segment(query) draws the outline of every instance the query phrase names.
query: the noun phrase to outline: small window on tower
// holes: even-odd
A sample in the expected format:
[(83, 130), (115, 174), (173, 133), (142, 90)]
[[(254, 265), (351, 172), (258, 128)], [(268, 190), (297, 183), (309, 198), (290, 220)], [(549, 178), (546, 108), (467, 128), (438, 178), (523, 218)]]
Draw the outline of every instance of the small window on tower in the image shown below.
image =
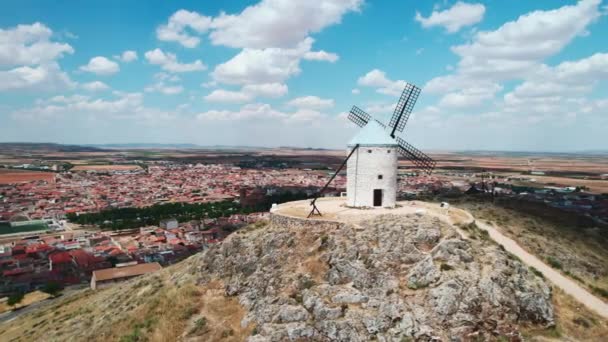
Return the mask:
[(378, 179), (381, 180), (383, 179), (383, 175), (378, 175)]
[(370, 149), (366, 152), (371, 153), (372, 153), (372, 150)]
[(388, 151), (387, 149), (387, 153), (391, 153), (391, 152), (390, 148)]

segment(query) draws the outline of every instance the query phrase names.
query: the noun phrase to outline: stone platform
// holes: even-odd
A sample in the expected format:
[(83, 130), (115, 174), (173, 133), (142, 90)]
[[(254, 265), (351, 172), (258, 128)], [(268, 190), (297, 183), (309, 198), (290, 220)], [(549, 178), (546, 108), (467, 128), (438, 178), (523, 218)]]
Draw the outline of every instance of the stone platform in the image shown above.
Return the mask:
[[(357, 223), (376, 216), (390, 214), (396, 215), (423, 214), (440, 218), (443, 221), (452, 224), (460, 224), (472, 221), (472, 217), (465, 211), (452, 207), (448, 209), (439, 207), (441, 204), (418, 201), (398, 201), (396, 208), (351, 208), (346, 206), (346, 198), (342, 197), (326, 197), (324, 198), (319, 198), (316, 203), (322, 215), (323, 216), (314, 215), (309, 220), (331, 221), (336, 222), (353, 223)], [(310, 204), (311, 200), (298, 201), (283, 203), (271, 210), (271, 214), (294, 218), (306, 219), (312, 209)]]

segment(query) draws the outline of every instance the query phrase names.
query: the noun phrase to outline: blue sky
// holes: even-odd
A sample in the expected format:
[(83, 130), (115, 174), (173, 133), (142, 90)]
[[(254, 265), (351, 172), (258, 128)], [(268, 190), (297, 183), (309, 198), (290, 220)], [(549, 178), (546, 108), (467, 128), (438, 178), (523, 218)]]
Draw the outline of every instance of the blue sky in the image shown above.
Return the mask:
[(31, 141), (82, 144), (135, 142), (343, 148), (357, 128), (344, 117), (354, 103), (382, 120), (388, 120), (405, 81), (419, 85), (423, 90), (403, 137), (419, 148), (437, 150), (511, 150), (564, 151), (608, 149), (608, 97), (607, 4), (600, 0), (566, 1), (507, 1), (463, 2), (445, 1), (267, 0), (263, 1), (84, 1), (4, 1), (0, 6), (0, 141)]

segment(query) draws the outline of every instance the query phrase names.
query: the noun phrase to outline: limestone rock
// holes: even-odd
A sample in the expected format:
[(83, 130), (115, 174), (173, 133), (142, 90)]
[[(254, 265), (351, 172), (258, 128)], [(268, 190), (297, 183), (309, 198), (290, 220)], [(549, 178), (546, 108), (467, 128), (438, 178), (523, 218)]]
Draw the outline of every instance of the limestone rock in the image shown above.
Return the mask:
[(423, 215), (400, 216), (387, 215), (376, 217), (357, 226), (332, 223), (323, 223), (278, 217), (269, 227), (232, 235), (222, 243), (207, 250), (198, 260), (200, 269), (199, 284), (218, 281), (224, 284), (225, 296), (236, 296), (246, 312), (241, 325), (256, 325), (256, 334), (247, 341), (368, 341), (374, 339), (380, 341), (418, 340), (422, 341), (487, 339), (499, 332), (518, 336), (517, 325), (522, 322), (528, 324), (551, 325), (554, 321), (550, 287), (518, 261), (512, 259), (497, 246), (487, 241), (462, 239), (454, 228), (436, 219)]

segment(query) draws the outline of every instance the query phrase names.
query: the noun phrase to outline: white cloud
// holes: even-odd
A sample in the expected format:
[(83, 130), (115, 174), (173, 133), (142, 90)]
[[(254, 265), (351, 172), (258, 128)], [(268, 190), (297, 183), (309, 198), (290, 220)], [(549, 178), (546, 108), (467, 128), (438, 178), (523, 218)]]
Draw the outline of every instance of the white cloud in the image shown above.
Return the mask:
[(322, 61), (327, 61), (332, 63), (336, 62), (339, 58), (338, 54), (333, 53), (329, 53), (325, 51), (321, 50), (319, 51), (311, 51), (307, 52), (303, 55), (303, 59), (307, 60)]
[(181, 73), (186, 72), (201, 71), (206, 69), (206, 67), (200, 60), (196, 60), (191, 63), (182, 63), (178, 62), (175, 54), (171, 53), (164, 53), (161, 49), (157, 48), (150, 51), (145, 52), (145, 57), (150, 64), (160, 65), (163, 70), (171, 72)]
[(378, 93), (394, 96), (399, 96), (403, 90), (406, 84), (406, 82), (402, 80), (393, 81), (386, 77), (385, 72), (378, 69), (373, 69), (365, 75), (359, 78), (357, 82), (360, 86), (374, 87)]
[(217, 66), (212, 74), (213, 78), (219, 82), (231, 84), (283, 83), (287, 79), (300, 73), (300, 61), (310, 50), (314, 41), (312, 38), (307, 38), (292, 49), (275, 48), (257, 49), (252, 49), (246, 48), (230, 60)]
[(30, 66), (52, 62), (66, 54), (71, 54), (75, 51), (69, 44), (50, 41), (53, 31), (41, 23), (37, 22), (30, 25), (20, 25), (5, 30), (0, 28), (0, 66)]
[(439, 107), (446, 108), (467, 108), (479, 106), (487, 100), (494, 98), (495, 94), (502, 90), (502, 86), (496, 83), (481, 87), (467, 87), (455, 92), (447, 93), (439, 102)]
[(481, 31), (475, 34), (471, 42), (466, 44), (453, 47), (452, 50), (461, 57), (459, 68), (460, 72), (485, 77), (494, 77), (503, 78), (524, 75), (534, 69), (537, 62), (559, 52), (574, 38), (585, 33), (588, 25), (596, 20), (600, 15), (598, 8), (600, 0), (583, 0), (575, 5), (562, 7), (558, 9), (546, 11), (536, 11), (520, 16), (517, 20), (506, 23), (494, 31)]
[(360, 94), (360, 90), (356, 88), (355, 88), (351, 90), (351, 93), (357, 95), (355, 94)]
[(589, 57), (574, 61), (565, 61), (554, 67), (550, 67), (545, 65), (540, 66), (535, 73), (526, 78), (524, 82), (515, 87), (513, 91), (504, 96), (505, 103), (509, 105), (526, 105), (526, 103), (532, 103), (557, 101), (562, 102), (591, 92), (600, 80), (608, 79), (608, 53), (597, 53)]
[(225, 110), (212, 110), (200, 113), (196, 116), (198, 120), (209, 122), (216, 121), (234, 121), (257, 120), (263, 120), (267, 123), (271, 121), (277, 121), (282, 124), (286, 124), (317, 123), (326, 118), (326, 116), (320, 112), (312, 109), (298, 109), (294, 112), (284, 112), (274, 109), (270, 104), (255, 103), (243, 105), (240, 109), (235, 111)]
[(200, 38), (192, 35), (187, 31), (188, 28), (199, 34), (207, 31), (211, 23), (211, 18), (203, 16), (197, 13), (181, 9), (174, 13), (169, 19), (167, 24), (159, 26), (156, 31), (158, 39), (162, 41), (172, 41), (180, 43), (183, 47), (192, 48), (198, 46), (200, 42)]
[(316, 96), (303, 96), (305, 97), (300, 97), (293, 99), (286, 104), (289, 106), (296, 107), (302, 109), (323, 109), (330, 108), (334, 106), (334, 99), (323, 99)]
[(181, 78), (177, 75), (171, 74), (164, 72), (159, 72), (155, 74), (154, 73), (154, 78), (161, 81), (177, 82), (181, 80)]
[(216, 89), (206, 96), (204, 97), (206, 101), (210, 102), (219, 103), (240, 103), (247, 102), (252, 100), (252, 96), (248, 94), (242, 92), (230, 91), (222, 89)]
[(106, 84), (100, 81), (95, 81), (83, 84), (82, 83), (82, 87), (86, 90), (91, 91), (101, 91), (109, 89), (109, 86)]
[(45, 90), (52, 91), (75, 87), (75, 83), (71, 81), (68, 75), (59, 68), (58, 64), (54, 63), (45, 64), (33, 67), (28, 66), (24, 66), (5, 71), (0, 70), (0, 91), (15, 90)]
[(287, 85), (279, 83), (264, 83), (262, 84), (249, 84), (244, 86), (242, 90), (244, 93), (249, 94), (256, 96), (274, 98), (282, 97), (288, 93), (288, 89)]
[(211, 121), (222, 120), (238, 120), (261, 119), (283, 119), (287, 118), (287, 114), (281, 112), (274, 109), (268, 104), (254, 103), (256, 104), (246, 104), (237, 111), (221, 110), (212, 110), (198, 114), (197, 117), (200, 120), (207, 120)]
[(425, 28), (437, 26), (441, 26), (445, 28), (448, 33), (455, 33), (464, 27), (473, 25), (481, 21), (485, 13), (485, 6), (482, 4), (471, 4), (459, 1), (447, 10), (441, 11), (434, 10), (429, 17), (424, 17), (418, 12), (416, 13), (415, 20), (419, 22)]
[(70, 120), (86, 117), (86, 118), (95, 119), (103, 118), (104, 122), (109, 118), (116, 119), (134, 119), (139, 123), (150, 124), (152, 125), (161, 123), (165, 121), (174, 119), (176, 115), (174, 111), (164, 111), (153, 108), (148, 108), (143, 105), (143, 95), (140, 93), (126, 93), (116, 92), (116, 98), (110, 99), (97, 99), (86, 96), (79, 95), (67, 96), (56, 96), (47, 100), (39, 101), (35, 107), (16, 110), (11, 113), (12, 117), (17, 120), (23, 120), (43, 123), (63, 118)]
[(179, 85), (171, 84), (167, 85), (164, 81), (160, 81), (143, 89), (147, 92), (158, 92), (167, 95), (173, 95), (181, 93), (184, 89), (183, 86)]
[(349, 12), (359, 10), (363, 0), (320, 0), (316, 1), (302, 0), (263, 0), (260, 2), (246, 8), (240, 13), (236, 15), (229, 15), (224, 13), (213, 19), (210, 37), (213, 44), (241, 48), (250, 48), (261, 49), (273, 47), (291, 48), (312, 34), (320, 31), (326, 27), (340, 22), (343, 15)]
[[(454, 108), (475, 107), (493, 98), (503, 89), (499, 82), (509, 80), (526, 80), (540, 74), (546, 74), (547, 67), (541, 64), (542, 60), (559, 52), (572, 40), (586, 31), (588, 25), (598, 18), (599, 14), (598, 10), (599, 0), (583, 0), (572, 6), (564, 6), (554, 10), (536, 11), (520, 16), (517, 20), (506, 23), (494, 31), (477, 32), (469, 43), (452, 47), (452, 51), (461, 57), (459, 64), (452, 74), (433, 78), (424, 87), (424, 91), (444, 95), (440, 101), (440, 106)], [(562, 86), (539, 84), (531, 91), (532, 85), (524, 83), (521, 87), (528, 92), (542, 92), (553, 91)]]
[(127, 63), (134, 61), (138, 59), (138, 56), (136, 52), (132, 50), (125, 50), (120, 56), (116, 56), (114, 57), (121, 61)]
[(111, 75), (117, 73), (120, 69), (119, 65), (116, 62), (112, 61), (105, 57), (101, 56), (97, 56), (90, 59), (88, 64), (80, 67), (81, 70), (97, 74), (98, 75)]

